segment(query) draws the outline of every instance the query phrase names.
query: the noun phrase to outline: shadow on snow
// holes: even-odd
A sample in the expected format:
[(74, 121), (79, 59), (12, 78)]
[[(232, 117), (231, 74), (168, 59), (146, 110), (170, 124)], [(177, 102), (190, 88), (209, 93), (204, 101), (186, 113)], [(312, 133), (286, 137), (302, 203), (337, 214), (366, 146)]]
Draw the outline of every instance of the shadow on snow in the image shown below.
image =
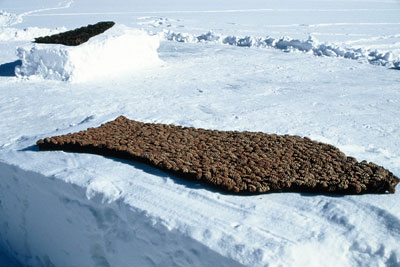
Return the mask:
[(17, 61), (7, 63), (0, 65), (0, 77), (12, 77), (16, 76), (15, 73), (15, 68), (16, 66), (20, 66), (22, 63), (22, 61), (20, 60), (15, 60)]

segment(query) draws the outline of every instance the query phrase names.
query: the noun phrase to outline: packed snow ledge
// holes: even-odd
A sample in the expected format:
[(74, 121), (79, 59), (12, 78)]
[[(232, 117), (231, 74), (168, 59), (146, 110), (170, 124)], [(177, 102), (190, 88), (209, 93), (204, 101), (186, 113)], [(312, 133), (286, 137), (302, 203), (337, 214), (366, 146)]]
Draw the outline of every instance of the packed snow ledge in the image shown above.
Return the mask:
[[(5, 164), (0, 162), (0, 200), (1, 215), (0, 224), (3, 228), (0, 237), (0, 251), (5, 251), (26, 266), (227, 266), (242, 266), (240, 264), (219, 254), (201, 243), (173, 229), (169, 229), (159, 221), (150, 217), (144, 212), (120, 200), (104, 202), (104, 195), (95, 192), (101, 188), (107, 190), (108, 184), (99, 184), (100, 187), (88, 191), (84, 188), (52, 177), (48, 177), (32, 172), (22, 170), (15, 166)], [(23, 207), (22, 211), (15, 207)]]

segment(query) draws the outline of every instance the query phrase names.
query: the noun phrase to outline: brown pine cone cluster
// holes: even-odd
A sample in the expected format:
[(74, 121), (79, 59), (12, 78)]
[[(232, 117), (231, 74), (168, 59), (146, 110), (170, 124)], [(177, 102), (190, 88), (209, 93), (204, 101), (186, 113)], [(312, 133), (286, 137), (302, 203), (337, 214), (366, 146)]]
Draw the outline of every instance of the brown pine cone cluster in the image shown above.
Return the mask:
[(73, 30), (53, 35), (49, 36), (35, 38), (35, 43), (56, 44), (61, 44), (69, 46), (77, 46), (88, 41), (90, 38), (100, 34), (104, 32), (116, 24), (111, 21), (108, 22), (99, 22), (93, 25), (90, 25)]
[(144, 162), (160, 169), (168, 171), (187, 179), (199, 180), (222, 190), (234, 193), (262, 193), (272, 191), (287, 191), (321, 193), (350, 194), (375, 193), (394, 193), (399, 179), (389, 171), (373, 163), (359, 162), (355, 159), (347, 156), (333, 146), (297, 136), (269, 134), (258, 132), (217, 131), (163, 124), (144, 123), (130, 120), (122, 116), (115, 120), (102, 125), (97, 128), (91, 128), (77, 133), (43, 139), (37, 142), (40, 150), (58, 150), (93, 153)]

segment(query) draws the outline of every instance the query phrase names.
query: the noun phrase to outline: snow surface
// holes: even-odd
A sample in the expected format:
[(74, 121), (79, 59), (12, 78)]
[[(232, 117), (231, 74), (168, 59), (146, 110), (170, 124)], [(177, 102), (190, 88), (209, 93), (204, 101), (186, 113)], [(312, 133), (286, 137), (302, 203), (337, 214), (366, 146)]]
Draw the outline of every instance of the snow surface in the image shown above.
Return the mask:
[[(87, 193), (85, 189), (58, 179), (51, 179), (36, 173), (24, 171), (16, 167), (0, 163), (2, 181), (1, 186), (8, 188), (2, 192), (2, 210), (8, 216), (0, 218), (0, 222), (3, 227), (2, 244), (6, 239), (8, 244), (12, 244), (16, 257), (29, 266), (242, 266), (231, 259), (224, 257), (202, 244), (191, 239), (175, 230), (169, 230), (164, 226), (153, 221), (142, 211), (134, 208), (120, 200), (107, 203), (102, 202), (100, 197), (87, 198)], [(15, 209), (16, 205), (23, 206), (25, 210), (22, 217), (19, 209)]]
[[(400, 189), (393, 195), (334, 196), (291, 193), (276, 193), (253, 196), (235, 196), (216, 192), (201, 185), (183, 180), (142, 164), (94, 155), (59, 152), (38, 152), (34, 142), (40, 138), (74, 132), (99, 125), (122, 115), (139, 121), (168, 123), (221, 130), (246, 130), (305, 136), (337, 146), (345, 153), (360, 160), (374, 161), (400, 176), (400, 72), (384, 66), (369, 64), (362, 58), (352, 60), (342, 57), (316, 56), (314, 52), (290, 48), (288, 54), (272, 47), (227, 45), (219, 41), (229, 36), (280, 39), (307, 43), (309, 35), (323, 43), (344, 49), (378, 50), (396, 57), (399, 50), (400, 5), (398, 1), (249, 1), (204, 1), (196, 3), (185, 1), (138, 1), (134, 5), (126, 1), (56, 1), (44, 0), (29, 4), (23, 1), (3, 0), (0, 7), (8, 17), (22, 18), (19, 24), (5, 23), (0, 32), (6, 35), (32, 28), (56, 31), (62, 27), (70, 29), (103, 20), (112, 20), (162, 36), (172, 33), (197, 37), (191, 42), (162, 41), (157, 53), (164, 64), (128, 74), (123, 77), (85, 83), (70, 83), (42, 79), (20, 79), (12, 74), (13, 68), (21, 63), (15, 53), (18, 47), (30, 45), (27, 39), (0, 38), (0, 214), (0, 264), (17, 267), (16, 260), (23, 266), (233, 266), (242, 264), (248, 266), (400, 266)], [(223, 38), (218, 40), (197, 38), (210, 31)]]
[(43, 36), (52, 35), (61, 32), (66, 31), (66, 28), (55, 29), (51, 29), (34, 27), (30, 27), (22, 29), (11, 28), (7, 27), (8, 28), (3, 28), (0, 32), (0, 41), (30, 41), (34, 40), (34, 38)]
[(130, 28), (123, 25), (115, 25), (104, 33), (91, 38), (85, 43), (78, 46), (70, 46), (50, 44), (31, 44), (17, 48), (17, 55), (21, 61), (21, 66), (16, 68), (16, 74), (18, 77), (27, 78), (31, 77), (56, 80), (80, 82), (105, 78), (107, 79), (113, 76), (122, 76), (141, 69), (161, 64), (157, 51), (159, 44), (159, 40), (157, 36), (151, 36), (144, 31)]
[(348, 48), (339, 46), (334, 44), (320, 43), (316, 39), (311, 36), (306, 40), (293, 39), (289, 37), (282, 37), (278, 39), (271, 37), (262, 38), (250, 36), (225, 36), (216, 34), (212, 32), (203, 33), (199, 35), (183, 33), (178, 33), (171, 31), (165, 31), (160, 35), (168, 40), (172, 41), (192, 43), (201, 42), (212, 42), (225, 44), (242, 47), (274, 48), (286, 52), (299, 51), (311, 53), (317, 56), (339, 57), (356, 60), (395, 69), (400, 69), (400, 59), (398, 56), (394, 56), (392, 52), (383, 52), (376, 50), (367, 50), (360, 48)]

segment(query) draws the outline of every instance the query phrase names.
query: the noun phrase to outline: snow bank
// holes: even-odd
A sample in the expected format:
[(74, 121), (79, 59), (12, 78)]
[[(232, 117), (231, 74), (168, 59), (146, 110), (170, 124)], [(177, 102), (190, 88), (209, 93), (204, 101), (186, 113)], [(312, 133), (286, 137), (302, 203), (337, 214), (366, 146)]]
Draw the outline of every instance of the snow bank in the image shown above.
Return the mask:
[(17, 48), (17, 55), (22, 62), (21, 66), (16, 68), (16, 75), (20, 77), (35, 77), (65, 81), (73, 81), (78, 82), (99, 79), (103, 79), (107, 77), (119, 76), (131, 73), (136, 70), (160, 64), (161, 61), (158, 56), (157, 49), (159, 46), (159, 38), (156, 36), (151, 36), (143, 31), (132, 29), (122, 25), (116, 25), (104, 33), (94, 37), (84, 44), (77, 46), (68, 46), (52, 44), (32, 44), (22, 47)]
[(313, 37), (311, 36), (306, 40), (293, 39), (289, 37), (274, 38), (268, 36), (264, 38), (249, 36), (239, 37), (241, 36), (226, 36), (210, 32), (197, 35), (196, 34), (178, 33), (171, 31), (165, 31), (161, 33), (162, 38), (166, 40), (173, 41), (190, 43), (205, 42), (213, 42), (242, 47), (273, 48), (288, 52), (298, 51), (311, 53), (316, 56), (339, 57), (349, 59), (358, 60), (362, 62), (388, 67), (389, 68), (400, 69), (400, 57), (389, 51), (388, 52), (384, 52), (376, 50), (370, 50), (359, 48), (349, 48), (343, 47), (333, 44), (321, 43)]
[(242, 266), (242, 265), (217, 253), (200, 243), (174, 230), (170, 231), (155, 219), (150, 217), (144, 212), (136, 209), (118, 200), (114, 202), (105, 202), (101, 195), (95, 191), (84, 188), (33, 172), (25, 171), (17, 167), (0, 162), (0, 215), (0, 252), (17, 260), (24, 266), (166, 266)]

